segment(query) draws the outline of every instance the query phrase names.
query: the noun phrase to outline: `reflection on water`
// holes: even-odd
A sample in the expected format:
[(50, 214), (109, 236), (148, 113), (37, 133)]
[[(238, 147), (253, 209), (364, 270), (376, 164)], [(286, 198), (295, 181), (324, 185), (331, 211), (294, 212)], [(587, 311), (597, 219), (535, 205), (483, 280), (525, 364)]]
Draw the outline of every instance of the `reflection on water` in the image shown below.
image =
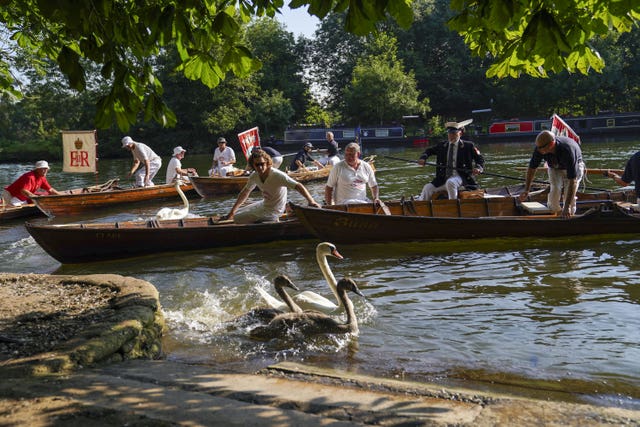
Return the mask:
[[(0, 228), (0, 270), (12, 272), (37, 272), (63, 274), (118, 273), (148, 280), (158, 288), (170, 331), (165, 341), (166, 356), (173, 360), (214, 365), (218, 369), (254, 371), (279, 360), (294, 360), (379, 375), (452, 383), (473, 380), (479, 388), (486, 384), (546, 396), (563, 392), (580, 393), (582, 400), (596, 399), (600, 403), (638, 408), (640, 385), (637, 363), (640, 358), (640, 285), (637, 279), (640, 238), (612, 236), (560, 239), (493, 239), (404, 244), (357, 245), (338, 247), (345, 260), (329, 260), (336, 277), (351, 276), (358, 282), (366, 298), (352, 297), (361, 328), (359, 337), (320, 337), (304, 342), (257, 342), (249, 339), (246, 329), (227, 329), (226, 322), (260, 304), (258, 287), (273, 293), (271, 281), (279, 272), (289, 275), (300, 288), (332, 297), (315, 261), (315, 240), (166, 254), (82, 265), (60, 265), (37, 246), (17, 220)], [(389, 199), (417, 193), (434, 170), (384, 158), (385, 151), (378, 155), (377, 173), (383, 196)], [(517, 177), (516, 166), (526, 166), (530, 145), (501, 145), (482, 147), (489, 171)], [(584, 145), (588, 166), (620, 168), (634, 149), (627, 144)], [(150, 217), (169, 201), (101, 211), (96, 220), (120, 220)], [(234, 196), (192, 201), (193, 213), (204, 215), (225, 213), (232, 205)], [(107, 178), (126, 173), (130, 161), (100, 161)], [(393, 156), (416, 159), (421, 149), (393, 151)], [(206, 155), (189, 159), (203, 172), (211, 161)], [(483, 186), (513, 184), (495, 177), (481, 177)], [(311, 193), (321, 201), (324, 183), (309, 184)], [(53, 184), (63, 188), (63, 175), (54, 170), (49, 174)], [(592, 186), (613, 186), (609, 179), (590, 177)], [(6, 181), (8, 166), (0, 164), (0, 181)]]

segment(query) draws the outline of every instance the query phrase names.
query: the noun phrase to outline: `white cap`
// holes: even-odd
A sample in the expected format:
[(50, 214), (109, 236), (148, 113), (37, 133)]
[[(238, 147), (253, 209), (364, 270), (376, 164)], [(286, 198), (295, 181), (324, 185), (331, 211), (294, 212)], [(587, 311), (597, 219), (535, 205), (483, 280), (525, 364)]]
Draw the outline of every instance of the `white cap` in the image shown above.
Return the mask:
[(122, 147), (125, 147), (129, 145), (134, 144), (135, 141), (129, 136), (126, 136), (121, 139)]
[(49, 169), (49, 165), (47, 161), (43, 160), (42, 160), (35, 162), (35, 169), (37, 169), (44, 168)]
[(180, 146), (178, 146), (173, 149), (173, 155), (175, 156), (183, 152), (185, 152), (187, 151)]

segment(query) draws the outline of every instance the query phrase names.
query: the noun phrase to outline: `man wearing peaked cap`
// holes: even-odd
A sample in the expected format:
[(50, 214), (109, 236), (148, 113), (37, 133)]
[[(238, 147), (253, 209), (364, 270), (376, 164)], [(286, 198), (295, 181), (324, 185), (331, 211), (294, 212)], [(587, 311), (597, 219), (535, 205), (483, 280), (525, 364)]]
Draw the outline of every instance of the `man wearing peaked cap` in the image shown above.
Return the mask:
[(186, 150), (180, 146), (178, 146), (173, 149), (173, 155), (167, 167), (166, 176), (166, 183), (168, 184), (172, 183), (176, 181), (176, 179), (181, 179), (187, 181), (189, 180), (189, 176), (199, 176), (194, 168), (190, 168), (182, 169), (181, 160), (185, 157)]
[(321, 169), (324, 165), (312, 157), (310, 153), (314, 148), (311, 142), (306, 142), (301, 149), (297, 152), (290, 165), (289, 168), (290, 171), (307, 170), (305, 164), (307, 161), (312, 163)]
[(423, 187), (419, 200), (430, 200), (434, 193), (445, 189), (449, 199), (457, 199), (459, 190), (463, 186), (468, 190), (473, 190), (479, 188), (473, 176), (480, 174), (483, 170), (484, 159), (477, 147), (471, 142), (460, 139), (464, 131), (464, 127), (472, 123), (472, 119), (459, 122), (450, 121), (445, 123), (447, 131), (447, 140), (427, 148), (417, 161), (419, 165), (424, 166), (431, 155), (436, 155), (436, 175), (434, 179)]
[(18, 206), (29, 203), (34, 203), (31, 199), (39, 190), (43, 190), (48, 194), (61, 194), (51, 186), (46, 179), (46, 175), (49, 169), (48, 161), (40, 160), (35, 163), (33, 170), (22, 175), (10, 185), (3, 190), (2, 198), (4, 206)]
[(121, 141), (123, 148), (130, 150), (134, 160), (129, 176), (135, 176), (135, 187), (145, 187), (154, 185), (153, 179), (159, 170), (162, 164), (161, 158), (148, 146), (142, 143), (135, 141), (129, 136), (124, 136)]

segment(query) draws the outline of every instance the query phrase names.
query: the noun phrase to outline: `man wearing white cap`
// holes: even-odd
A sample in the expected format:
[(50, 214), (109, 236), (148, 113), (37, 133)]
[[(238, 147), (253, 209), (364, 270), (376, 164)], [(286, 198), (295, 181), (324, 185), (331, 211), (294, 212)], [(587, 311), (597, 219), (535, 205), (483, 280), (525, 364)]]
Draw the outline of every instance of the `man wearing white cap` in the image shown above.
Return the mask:
[(472, 119), (461, 122), (445, 122), (448, 140), (427, 148), (417, 161), (419, 165), (424, 166), (429, 156), (436, 155), (436, 175), (434, 179), (423, 187), (419, 200), (431, 200), (432, 194), (445, 189), (449, 199), (457, 199), (459, 189), (462, 185), (468, 190), (476, 190), (478, 186), (473, 176), (483, 173), (484, 159), (477, 147), (472, 142), (463, 140), (461, 136), (464, 131), (464, 127), (471, 123)]
[(182, 169), (181, 160), (184, 158), (186, 150), (181, 147), (182, 146), (178, 146), (173, 149), (173, 155), (167, 167), (166, 176), (166, 183), (169, 184), (175, 182), (176, 179), (182, 179), (188, 182), (188, 176), (198, 176), (196, 171), (194, 168), (190, 168)]
[(7, 206), (18, 206), (29, 203), (34, 203), (31, 199), (39, 190), (43, 190), (48, 194), (61, 194), (51, 186), (46, 179), (46, 175), (49, 169), (49, 165), (47, 161), (41, 160), (36, 163), (33, 170), (22, 175), (15, 181), (4, 189), (2, 196), (4, 205)]
[(142, 143), (134, 141), (131, 137), (125, 136), (122, 140), (122, 147), (131, 151), (134, 161), (129, 176), (135, 176), (135, 187), (145, 187), (155, 185), (152, 181), (162, 164), (161, 158), (149, 147)]

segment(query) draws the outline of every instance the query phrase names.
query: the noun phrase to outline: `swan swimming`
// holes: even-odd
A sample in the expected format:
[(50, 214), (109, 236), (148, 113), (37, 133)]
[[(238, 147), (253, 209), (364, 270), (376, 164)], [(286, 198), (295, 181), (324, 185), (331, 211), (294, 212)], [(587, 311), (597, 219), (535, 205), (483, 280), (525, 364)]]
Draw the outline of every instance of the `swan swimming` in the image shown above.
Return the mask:
[(340, 323), (325, 313), (314, 311), (290, 312), (276, 315), (267, 325), (254, 328), (249, 333), (251, 338), (261, 340), (267, 340), (275, 338), (283, 337), (290, 333), (296, 334), (302, 337), (324, 334), (345, 334), (350, 333), (356, 335), (359, 333), (358, 324), (353, 305), (347, 294), (347, 290), (364, 297), (353, 280), (349, 278), (342, 278), (337, 285), (337, 290), (341, 303), (346, 308), (347, 318), (345, 323)]
[[(337, 310), (340, 306), (340, 300), (337, 289), (336, 279), (327, 261), (327, 256), (332, 256), (339, 259), (344, 259), (333, 244), (328, 242), (322, 242), (316, 246), (316, 260), (324, 277), (336, 298), (337, 304), (322, 296), (312, 291), (305, 291), (297, 294), (292, 297), (295, 302), (304, 310), (316, 310), (325, 313), (331, 313)], [(286, 311), (288, 307), (283, 302), (272, 296), (262, 289), (258, 287), (258, 291), (269, 307), (275, 308), (281, 310)]]
[(299, 288), (292, 282), (288, 276), (281, 274), (276, 277), (273, 282), (276, 292), (284, 302), (287, 309), (283, 310), (271, 307), (256, 307), (228, 322), (230, 326), (242, 328), (258, 323), (263, 324), (267, 324), (278, 315), (288, 312), (300, 312), (304, 311), (292, 300), (290, 296), (283, 288), (288, 287), (297, 291)]
[(182, 219), (188, 216), (189, 212), (189, 203), (185, 195), (180, 187), (182, 183), (180, 180), (176, 180), (175, 187), (184, 204), (184, 208), (173, 208), (165, 207), (161, 209), (156, 213), (155, 218), (157, 220)]

